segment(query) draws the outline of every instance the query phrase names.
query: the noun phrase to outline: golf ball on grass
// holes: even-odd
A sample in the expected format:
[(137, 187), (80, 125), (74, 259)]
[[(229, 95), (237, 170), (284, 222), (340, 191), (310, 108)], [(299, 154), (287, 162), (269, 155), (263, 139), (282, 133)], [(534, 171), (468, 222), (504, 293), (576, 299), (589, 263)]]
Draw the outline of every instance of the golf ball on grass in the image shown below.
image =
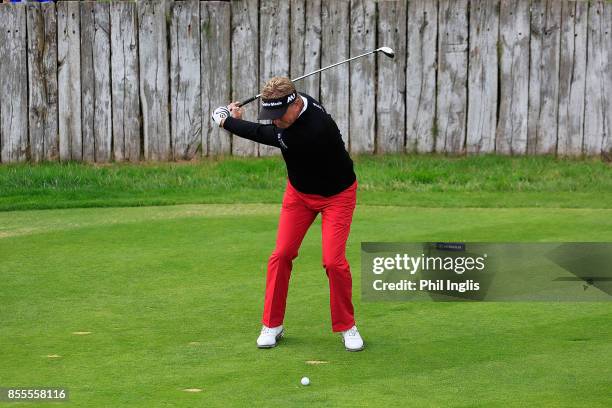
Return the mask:
[(310, 384), (310, 381), (308, 377), (302, 377), (301, 382), (302, 385), (306, 386)]

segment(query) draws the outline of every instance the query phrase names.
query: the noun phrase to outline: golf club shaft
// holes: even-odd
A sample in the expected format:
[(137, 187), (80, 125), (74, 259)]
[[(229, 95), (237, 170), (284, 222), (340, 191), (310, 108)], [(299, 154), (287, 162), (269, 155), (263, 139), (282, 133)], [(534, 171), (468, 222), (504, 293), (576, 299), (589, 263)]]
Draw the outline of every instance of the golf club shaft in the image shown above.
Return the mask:
[[(376, 52), (380, 50), (378, 49), (371, 51), (362, 54), (328, 66), (298, 77), (291, 80), (294, 82), (305, 78), (312, 75), (319, 73), (323, 71), (351, 61), (368, 55)], [(259, 98), (262, 94), (258, 94), (254, 96), (243, 101), (239, 103), (239, 106), (243, 106)]]
[(301, 76), (291, 80), (294, 81), (294, 82), (315, 74), (342, 64), (368, 55), (377, 52), (377, 50), (373, 50), (357, 56), (348, 59), (328, 66), (312, 72)]

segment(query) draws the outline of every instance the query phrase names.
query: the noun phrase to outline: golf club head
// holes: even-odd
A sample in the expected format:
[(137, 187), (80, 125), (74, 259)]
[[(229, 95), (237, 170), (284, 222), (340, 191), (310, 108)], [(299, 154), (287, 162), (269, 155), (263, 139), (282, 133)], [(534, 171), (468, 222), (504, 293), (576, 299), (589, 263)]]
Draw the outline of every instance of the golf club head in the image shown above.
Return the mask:
[(395, 55), (394, 50), (388, 47), (381, 47), (376, 50), (381, 52), (387, 56), (391, 58), (394, 58)]

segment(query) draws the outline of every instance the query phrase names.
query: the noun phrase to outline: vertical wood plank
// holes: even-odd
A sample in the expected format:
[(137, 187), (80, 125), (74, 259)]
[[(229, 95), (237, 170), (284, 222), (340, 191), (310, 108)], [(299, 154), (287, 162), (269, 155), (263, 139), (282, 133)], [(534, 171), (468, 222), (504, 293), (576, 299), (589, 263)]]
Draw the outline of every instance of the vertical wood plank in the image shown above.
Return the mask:
[[(289, 76), (290, 57), (289, 42), (290, 35), (288, 32), (287, 22), (289, 21), (290, 5), (286, 0), (261, 0), (260, 7), (260, 26), (259, 71), (260, 75), (259, 82), (262, 85), (271, 78), (277, 76), (281, 76), (285, 77)], [(260, 144), (259, 147), (259, 156), (265, 156), (276, 155), (280, 154), (280, 149)]]
[(604, 118), (604, 135), (602, 145), (602, 154), (605, 159), (610, 160), (612, 157), (612, 5), (609, 1), (604, 4), (604, 20), (603, 32), (605, 48), (605, 56), (604, 61), (608, 61), (605, 68), (604, 85), (606, 98)]
[(534, 0), (532, 4), (531, 25), (530, 58), (529, 105), (527, 150), (529, 154), (556, 154), (559, 80), (559, 59), (561, 12), (561, 3), (556, 0)]
[(557, 155), (566, 156), (580, 156), (582, 152), (584, 125), (584, 106), (586, 63), (588, 3), (583, 1), (570, 1), (564, 0), (562, 4), (561, 31), (561, 44), (559, 86), (559, 105)]
[(495, 0), (470, 0), (470, 34), (469, 41), (470, 47), (469, 60), (468, 99), (468, 109), (466, 141), (466, 147), (467, 153), (492, 153), (495, 148), (495, 137), (497, 113), (498, 65), (497, 45), (499, 26), (499, 2)]
[(111, 157), (112, 123), (111, 116), (110, 58), (110, 16), (108, 3), (88, 2), (81, 2), (81, 58), (82, 105), (83, 157), (83, 161), (108, 162)]
[(156, 1), (154, 2), (138, 2), (139, 48), (140, 96), (142, 111), (144, 143), (144, 156), (146, 160), (164, 161), (169, 159), (171, 155), (169, 120), (168, 50), (167, 41), (166, 13), (167, 9), (165, 1)]
[[(350, 151), (354, 153), (373, 153), (375, 146), (375, 117), (376, 113), (374, 97), (376, 94), (375, 59), (372, 55), (349, 63), (351, 87), (350, 98), (350, 118), (349, 128), (352, 129), (349, 142)], [(372, 0), (352, 0), (350, 14), (351, 29), (350, 44), (350, 55), (358, 55), (376, 48), (376, 3)], [(386, 58), (381, 63), (386, 64), (392, 62)]]
[(377, 56), (377, 68), (376, 119), (376, 153), (403, 152), (405, 148), (405, 121), (406, 61), (406, 2), (378, 2), (378, 24), (377, 37), (378, 45), (391, 47), (395, 52), (395, 56), (393, 60), (381, 54)]
[(439, 7), (439, 49), (438, 62), (437, 134), (435, 151), (459, 154), (463, 153), (466, 137), (467, 97), (468, 39), (467, 0), (440, 0)]
[(139, 82), (138, 69), (138, 46), (136, 12), (135, 2), (115, 1), (110, 4), (111, 32), (111, 46), (112, 120), (113, 153), (114, 160), (119, 161), (127, 160), (135, 162), (140, 160), (141, 143), (140, 139), (141, 129), (139, 93), (138, 86)]
[[(237, 101), (243, 100), (260, 92), (259, 82), (258, 40), (259, 33), (258, 26), (258, 0), (240, 0), (231, 3), (232, 35), (231, 43), (232, 67), (231, 71), (232, 87), (232, 100)], [(232, 136), (232, 154), (239, 156), (257, 156), (258, 148), (256, 143), (237, 136)], [(243, 119), (253, 121), (257, 120), (259, 100), (246, 105)]]
[(291, 30), (290, 35), (290, 78), (296, 78), (304, 73), (305, 61), (309, 56), (305, 55), (306, 31), (306, 0), (290, 0), (290, 26)]
[(499, 46), (500, 58), (500, 101), (496, 139), (496, 152), (502, 154), (522, 154), (526, 153), (527, 141), (528, 95), (529, 81), (529, 2), (521, 0), (501, 0), (500, 7), (500, 42)]
[(60, 160), (82, 160), (81, 95), (80, 18), (79, 2), (57, 2), (58, 20), (58, 106), (59, 138)]
[(95, 124), (96, 128), (94, 133), (95, 147), (95, 158), (96, 162), (107, 162), (111, 160), (112, 150), (112, 102), (111, 98), (110, 53), (110, 5), (96, 1), (94, 8), (94, 34), (93, 51), (95, 67), (94, 83), (95, 85)]
[(437, 1), (425, 0), (414, 0), (409, 3), (407, 13), (407, 47), (406, 88), (406, 152), (428, 153), (434, 151), (434, 142), (436, 99), (437, 35), (438, 5)]
[[(306, 0), (305, 9), (305, 23), (306, 25), (304, 51), (304, 67), (302, 72), (297, 74), (297, 77), (321, 68), (321, 0)], [(298, 88), (314, 98), (320, 101), (320, 75), (313, 75), (299, 82)]]
[[(295, 78), (316, 70), (320, 68), (321, 46), (321, 0), (292, 0), (290, 13), (291, 17), (291, 39), (290, 44), (291, 60), (290, 64), (291, 78)], [(305, 93), (318, 100), (320, 97), (319, 91), (320, 75), (314, 75), (295, 83), (297, 91)]]
[(95, 139), (94, 134), (96, 126), (95, 121), (95, 68), (97, 68), (94, 61), (94, 40), (95, 36), (94, 29), (95, 20), (94, 11), (94, 2), (90, 1), (80, 2), (81, 44), (81, 107), (82, 129), (82, 145), (83, 155), (82, 160), (90, 162), (94, 162)]
[(36, 162), (44, 160), (57, 160), (59, 156), (58, 123), (58, 102), (57, 65), (57, 20), (55, 3), (27, 4), (28, 70), (29, 114), (29, 130), (31, 161)]
[(211, 119), (212, 112), (216, 107), (229, 104), (230, 95), (230, 74), (231, 26), (230, 3), (219, 1), (200, 2), (201, 20), (201, 70), (203, 130), (202, 135), (202, 153), (212, 156), (231, 154), (231, 138), (227, 132), (217, 127)]
[(612, 65), (610, 61), (612, 57), (612, 27), (612, 5), (601, 0), (590, 2), (588, 21), (587, 60), (586, 89), (585, 116), (584, 143), (583, 150), (586, 155), (598, 155), (602, 153), (608, 154), (612, 148), (611, 142), (612, 108)]
[(0, 112), (0, 140), (1, 152), (0, 156), (3, 163), (12, 162), (22, 162), (28, 160), (28, 128), (27, 75), (26, 10), (24, 5), (2, 4), (0, 8), (0, 53), (2, 57), (0, 63)]
[[(322, 42), (321, 65), (324, 67), (340, 61), (349, 58), (349, 0), (323, 0), (322, 5)], [(321, 73), (321, 101), (327, 111), (334, 119), (342, 135), (342, 138), (348, 149), (349, 131), (349, 67), (346, 63)]]
[(172, 14), (170, 26), (170, 56), (171, 108), (171, 120), (172, 152), (174, 160), (187, 159), (192, 159), (201, 145), (202, 120), (200, 71), (200, 23), (199, 0), (189, 0), (187, 1), (175, 1), (172, 5)]

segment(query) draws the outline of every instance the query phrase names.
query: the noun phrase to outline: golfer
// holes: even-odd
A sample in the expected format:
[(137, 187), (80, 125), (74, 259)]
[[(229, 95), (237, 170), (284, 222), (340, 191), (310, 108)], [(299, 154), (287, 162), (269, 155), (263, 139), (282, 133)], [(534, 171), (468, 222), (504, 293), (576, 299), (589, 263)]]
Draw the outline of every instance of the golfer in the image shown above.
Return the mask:
[(332, 330), (341, 333), (345, 348), (349, 351), (363, 350), (364, 344), (355, 324), (352, 296), (352, 279), (349, 265), (345, 255), (346, 245), (356, 201), (357, 183), (352, 161), (346, 149), (336, 123), (319, 102), (306, 94), (298, 93), (290, 78), (274, 77), (264, 85), (261, 94), (260, 120), (270, 120), (273, 124), (262, 124), (241, 120), (243, 111), (237, 102), (216, 109), (212, 116), (216, 124), (236, 135), (259, 143), (280, 148), (287, 167), (288, 179), (283, 199), (276, 244), (268, 262), (262, 331), (256, 342), (259, 348), (275, 347), (284, 334), (283, 324), (288, 288), (293, 260), (297, 257), (299, 248), (307, 231), (320, 212), (322, 217), (322, 261), (329, 281)]

